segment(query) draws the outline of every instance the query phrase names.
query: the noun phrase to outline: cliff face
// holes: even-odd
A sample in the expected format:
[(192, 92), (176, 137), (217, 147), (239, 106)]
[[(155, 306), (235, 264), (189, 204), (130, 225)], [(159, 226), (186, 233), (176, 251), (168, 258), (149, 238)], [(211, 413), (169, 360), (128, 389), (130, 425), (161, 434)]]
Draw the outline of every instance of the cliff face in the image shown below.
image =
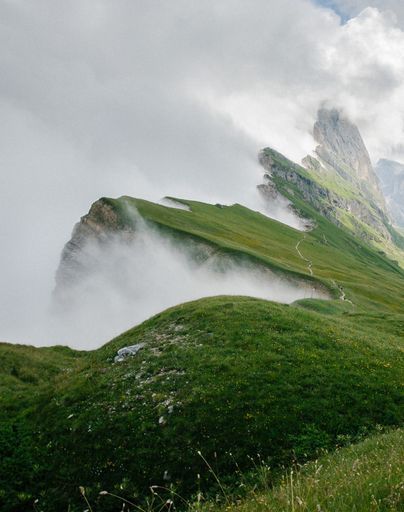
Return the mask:
[(308, 166), (313, 166), (313, 159), (318, 160), (319, 167), (314, 163), (316, 170), (322, 169), (326, 172), (336, 173), (342, 178), (355, 186), (371, 201), (375, 201), (379, 208), (385, 210), (385, 202), (379, 181), (371, 163), (369, 155), (358, 128), (336, 110), (319, 109), (318, 118), (314, 126), (313, 133), (314, 138), (318, 145), (315, 150), (315, 157), (305, 161)]
[[(396, 251), (395, 245), (400, 237), (392, 228), (380, 182), (372, 166), (369, 155), (358, 128), (336, 110), (321, 109), (313, 129), (314, 138), (318, 144), (313, 154), (303, 159), (303, 168), (291, 162), (275, 151), (267, 148), (260, 154), (259, 161), (266, 171), (263, 184), (258, 187), (267, 201), (272, 201), (276, 192), (276, 179), (280, 179), (287, 183), (293, 184), (303, 199), (334, 223), (343, 226), (365, 241), (391, 253)], [(390, 184), (385, 186), (391, 191), (390, 203), (397, 215), (397, 202), (402, 200), (398, 190), (400, 186), (397, 181), (394, 185)]]
[(267, 181), (272, 174), (295, 184), (304, 198), (308, 202), (335, 224), (344, 226), (360, 237), (368, 242), (377, 244), (392, 243), (391, 228), (384, 197), (379, 180), (372, 166), (369, 155), (358, 128), (336, 110), (320, 109), (313, 130), (314, 138), (318, 144), (313, 153), (302, 160), (304, 169), (291, 163), (279, 165), (279, 158), (273, 158), (274, 152), (262, 152), (260, 159), (262, 165), (268, 172)]
[[(388, 197), (389, 211), (387, 208), (380, 182), (371, 164), (369, 156), (358, 129), (337, 110), (319, 110), (318, 118), (313, 132), (318, 145), (313, 153), (302, 160), (303, 167), (292, 162), (274, 150), (267, 148), (260, 153), (259, 160), (265, 170), (264, 183), (258, 187), (267, 202), (273, 201), (276, 193), (285, 195), (296, 206), (302, 200), (339, 227), (344, 228), (381, 252), (388, 254), (390, 258), (403, 264), (404, 237), (393, 228), (388, 212), (395, 217), (397, 225), (403, 222), (403, 195), (404, 181), (402, 174), (403, 166), (395, 167), (394, 179), (385, 163), (380, 165), (380, 175), (384, 181), (384, 189)], [(309, 215), (304, 207), (297, 206)], [(383, 172), (381, 167), (387, 167)]]
[[(303, 168), (291, 162), (273, 150), (267, 148), (260, 153), (259, 158), (260, 163), (267, 172), (264, 177), (264, 184), (259, 186), (262, 193), (274, 188), (273, 178), (280, 178), (285, 182), (295, 185), (303, 199), (331, 221), (338, 226), (344, 226), (345, 215), (351, 218), (351, 229), (363, 239), (370, 243), (375, 241), (380, 243), (384, 240), (390, 240), (390, 234), (386, 227), (388, 220), (383, 211), (369, 207), (360, 197), (347, 197), (324, 185), (313, 177)], [(363, 229), (365, 225), (369, 226), (370, 230)], [(266, 199), (270, 200), (269, 194)]]
[(67, 242), (63, 249), (59, 266), (56, 275), (56, 291), (65, 286), (71, 284), (82, 276), (88, 274), (97, 264), (91, 249), (94, 245), (101, 246), (107, 244), (118, 231), (123, 239), (132, 240), (136, 229), (136, 222), (135, 217), (131, 218), (130, 222), (123, 222), (122, 217), (114, 207), (110, 200), (101, 198), (92, 205), (89, 211), (74, 227), (71, 239)]
[(386, 198), (387, 207), (392, 218), (395, 224), (401, 227), (404, 227), (404, 165), (398, 162), (383, 159), (378, 162), (376, 167), (376, 171), (381, 181), (384, 194)]
[(59, 265), (56, 274), (56, 284), (54, 292), (55, 303), (66, 304), (72, 302), (72, 297), (69, 291), (75, 289), (76, 285), (82, 285), (85, 280), (92, 277), (102, 276), (110, 271), (110, 267), (106, 268), (106, 260), (113, 266), (115, 261), (119, 272), (119, 254), (126, 256), (125, 250), (144, 250), (144, 245), (148, 240), (159, 241), (164, 245), (163, 249), (167, 248), (170, 244), (181, 249), (196, 267), (209, 261), (213, 266), (227, 263), (224, 255), (219, 255), (218, 250), (211, 245), (191, 236), (175, 231), (142, 217), (138, 212), (133, 203), (133, 198), (122, 197), (117, 199), (101, 198), (92, 205), (88, 213), (81, 218), (74, 228), (70, 239), (63, 248)]

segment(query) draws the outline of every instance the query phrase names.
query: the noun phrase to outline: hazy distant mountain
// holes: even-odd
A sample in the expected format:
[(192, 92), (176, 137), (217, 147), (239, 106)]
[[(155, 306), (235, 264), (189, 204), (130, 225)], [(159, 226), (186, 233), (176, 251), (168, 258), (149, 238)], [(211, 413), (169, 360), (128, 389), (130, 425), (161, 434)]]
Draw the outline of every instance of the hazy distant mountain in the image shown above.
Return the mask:
[(384, 194), (386, 198), (388, 210), (394, 222), (399, 226), (404, 227), (404, 165), (398, 162), (385, 159), (381, 159), (377, 164), (376, 171), (381, 181)]

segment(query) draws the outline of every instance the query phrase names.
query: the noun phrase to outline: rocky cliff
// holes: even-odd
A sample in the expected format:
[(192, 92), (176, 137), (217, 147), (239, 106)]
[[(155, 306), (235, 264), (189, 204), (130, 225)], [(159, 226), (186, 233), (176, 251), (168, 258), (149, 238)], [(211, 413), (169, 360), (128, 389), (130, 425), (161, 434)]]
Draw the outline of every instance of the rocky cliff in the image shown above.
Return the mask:
[(116, 205), (112, 199), (102, 198), (93, 203), (88, 213), (82, 217), (78, 223), (74, 227), (71, 238), (66, 244), (63, 249), (59, 266), (56, 275), (56, 290), (64, 287), (65, 285), (70, 284), (93, 269), (97, 264), (92, 248), (95, 246), (101, 246), (106, 244), (119, 232), (123, 239), (132, 240), (136, 229), (136, 216), (128, 214), (124, 215), (122, 211), (118, 210)]
[(386, 198), (387, 205), (390, 215), (397, 226), (404, 227), (404, 165), (398, 162), (382, 159), (378, 163), (376, 167), (376, 171), (382, 185), (383, 192)]
[[(370, 201), (374, 201), (381, 209), (385, 210), (385, 202), (379, 181), (371, 163), (369, 155), (358, 128), (337, 110), (319, 109), (318, 117), (313, 130), (313, 136), (318, 145), (315, 150), (314, 158), (310, 158), (304, 161), (308, 168), (313, 167), (318, 171), (322, 170), (329, 173), (337, 173), (340, 177), (356, 186)], [(314, 160), (318, 161), (317, 165)]]
[(303, 167), (291, 162), (275, 151), (268, 148), (261, 152), (259, 159), (266, 172), (263, 183), (258, 188), (267, 201), (273, 201), (277, 190), (276, 180), (291, 184), (304, 201), (308, 203), (334, 223), (347, 229), (360, 238), (384, 251), (395, 254), (397, 241), (402, 245), (402, 239), (392, 228), (380, 182), (372, 166), (369, 155), (358, 128), (338, 111), (321, 109), (313, 129), (314, 138), (318, 144), (313, 153), (302, 160)]
[[(258, 187), (262, 194), (269, 200), (274, 196), (276, 188), (275, 181), (279, 179), (296, 187), (302, 199), (312, 206), (336, 225), (347, 227), (357, 235), (369, 243), (381, 243), (390, 241), (391, 236), (387, 227), (388, 219), (382, 210), (365, 202), (360, 194), (349, 197), (324, 184), (308, 171), (300, 166), (291, 162), (274, 150), (267, 148), (260, 153), (259, 158), (260, 163), (267, 172), (264, 176), (264, 183)], [(349, 225), (346, 221), (349, 217)]]
[[(401, 171), (404, 166), (396, 167), (394, 177), (385, 178), (390, 175), (386, 163), (379, 164), (378, 171), (383, 181), (383, 190), (387, 193), (389, 209), (387, 208), (380, 181), (372, 166), (368, 152), (358, 129), (338, 111), (321, 109), (318, 114), (318, 118), (313, 129), (313, 135), (318, 144), (313, 153), (303, 159), (302, 166), (292, 162), (274, 150), (267, 148), (260, 153), (259, 160), (265, 170), (264, 181), (258, 187), (266, 201), (273, 201), (277, 194), (284, 194), (300, 214), (307, 208), (301, 208), (302, 200), (338, 226), (344, 228), (404, 266), (404, 237), (393, 226), (389, 215), (394, 215), (397, 226), (403, 219), (403, 181)], [(384, 173), (381, 167), (386, 167)]]

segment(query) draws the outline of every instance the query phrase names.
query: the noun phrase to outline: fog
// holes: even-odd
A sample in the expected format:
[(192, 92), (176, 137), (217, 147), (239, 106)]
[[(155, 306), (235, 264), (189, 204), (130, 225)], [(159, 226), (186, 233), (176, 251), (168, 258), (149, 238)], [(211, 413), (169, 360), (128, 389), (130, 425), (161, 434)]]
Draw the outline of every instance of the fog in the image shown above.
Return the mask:
[(278, 193), (276, 197), (267, 198), (264, 196), (257, 197), (255, 208), (263, 214), (269, 217), (279, 221), (299, 231), (308, 231), (313, 228), (312, 220), (299, 216), (288, 199)]
[(117, 235), (107, 245), (91, 242), (81, 251), (78, 263), (88, 270), (78, 276), (77, 280), (58, 289), (53, 307), (48, 318), (48, 324), (51, 328), (41, 343), (60, 343), (79, 348), (94, 348), (126, 329), (171, 306), (194, 299), (222, 294), (251, 296), (287, 303), (303, 298), (328, 298), (324, 291), (313, 289), (313, 283), (283, 279), (263, 267), (247, 262), (238, 261), (219, 255), (208, 246), (174, 242), (160, 234), (138, 219), (135, 238), (130, 241)]
[(404, 161), (404, 37), (400, 4), (392, 0), (369, 2), (373, 7), (360, 12), (349, 1), (339, 2), (350, 18), (346, 24), (335, 11), (310, 0), (235, 0), (215, 1), (110, 0), (0, 0), (0, 195), (0, 340), (40, 343), (48, 329), (45, 315), (54, 286), (54, 276), (64, 243), (69, 239), (72, 227), (98, 197), (129, 195), (157, 201), (165, 195), (225, 204), (241, 203), (301, 229), (300, 222), (282, 201), (265, 211), (255, 186), (262, 182), (263, 172), (257, 162), (257, 152), (264, 146), (270, 146), (298, 161), (315, 147), (311, 132), (319, 105), (341, 107), (360, 128), (374, 160), (384, 157)]

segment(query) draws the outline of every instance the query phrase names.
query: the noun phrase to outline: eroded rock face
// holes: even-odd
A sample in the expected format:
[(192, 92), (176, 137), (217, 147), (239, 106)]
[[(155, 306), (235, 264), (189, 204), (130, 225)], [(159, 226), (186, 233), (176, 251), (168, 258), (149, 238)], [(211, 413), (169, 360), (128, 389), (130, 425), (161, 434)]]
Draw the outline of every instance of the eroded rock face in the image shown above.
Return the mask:
[(325, 109), (320, 109), (318, 113), (318, 118), (314, 126), (313, 133), (314, 138), (318, 145), (315, 150), (316, 156), (325, 167), (329, 166), (342, 177), (351, 182), (355, 182), (363, 192), (367, 195), (369, 199), (375, 199), (379, 207), (385, 209), (385, 202), (379, 181), (371, 163), (369, 155), (358, 128), (345, 117), (336, 109), (329, 110)]
[(383, 159), (378, 162), (376, 167), (376, 171), (381, 181), (384, 194), (386, 198), (387, 206), (390, 214), (395, 224), (404, 228), (404, 165), (399, 162)]
[[(330, 220), (338, 225), (343, 225), (368, 242), (379, 244), (392, 243), (390, 223), (386, 203), (379, 180), (372, 166), (369, 155), (358, 128), (336, 109), (320, 109), (313, 130), (313, 136), (318, 144), (314, 152), (303, 159), (302, 164), (307, 171), (305, 175), (295, 171), (292, 164), (288, 170), (276, 169), (270, 172), (281, 173), (283, 178), (297, 186), (305, 199)], [(269, 168), (267, 161), (264, 167)]]
[(91, 270), (96, 264), (92, 251), (87, 249), (94, 243), (97, 245), (103, 245), (109, 242), (114, 235), (118, 232), (125, 238), (132, 240), (136, 229), (136, 222), (134, 217), (131, 223), (122, 224), (122, 219), (107, 199), (101, 198), (92, 205), (88, 213), (82, 217), (78, 223), (74, 226), (71, 239), (67, 242), (63, 249), (59, 266), (56, 275), (56, 291), (61, 288), (72, 283)]
[[(267, 172), (264, 178), (264, 185), (259, 186), (261, 192), (268, 193), (270, 197), (276, 192), (272, 189), (276, 188), (271, 177), (277, 177), (295, 186), (299, 191), (305, 201), (313, 206), (316, 210), (338, 226), (342, 227), (343, 223), (340, 219), (340, 212), (346, 212), (351, 216), (356, 234), (369, 243), (390, 240), (390, 234), (385, 225), (388, 221), (384, 212), (374, 204), (372, 208), (366, 205), (363, 195), (358, 194), (358, 198), (346, 198), (331, 189), (321, 185), (317, 180), (313, 179), (306, 173), (302, 173), (302, 168), (279, 155), (285, 162), (279, 165), (277, 158), (273, 158), (274, 150), (265, 149), (259, 154), (259, 162)], [(372, 235), (369, 231), (363, 229), (362, 222), (373, 228), (376, 235)], [(321, 165), (318, 160), (313, 159), (317, 164)]]
[[(313, 130), (313, 135), (318, 145), (312, 155), (306, 156), (301, 163), (308, 172), (301, 172), (301, 167), (285, 159), (282, 155), (272, 158), (276, 152), (267, 149), (260, 154), (259, 161), (267, 172), (264, 178), (264, 183), (258, 187), (269, 203), (276, 198), (277, 190), (272, 178), (279, 177), (297, 187), (305, 200), (335, 224), (349, 228), (358, 236), (367, 241), (382, 244), (386, 241), (391, 243), (391, 235), (388, 228), (389, 222), (384, 196), (377, 176), (372, 166), (369, 155), (358, 128), (336, 110), (320, 109)], [(349, 218), (349, 224), (344, 220), (344, 216)], [(285, 165), (279, 165), (283, 160)]]

